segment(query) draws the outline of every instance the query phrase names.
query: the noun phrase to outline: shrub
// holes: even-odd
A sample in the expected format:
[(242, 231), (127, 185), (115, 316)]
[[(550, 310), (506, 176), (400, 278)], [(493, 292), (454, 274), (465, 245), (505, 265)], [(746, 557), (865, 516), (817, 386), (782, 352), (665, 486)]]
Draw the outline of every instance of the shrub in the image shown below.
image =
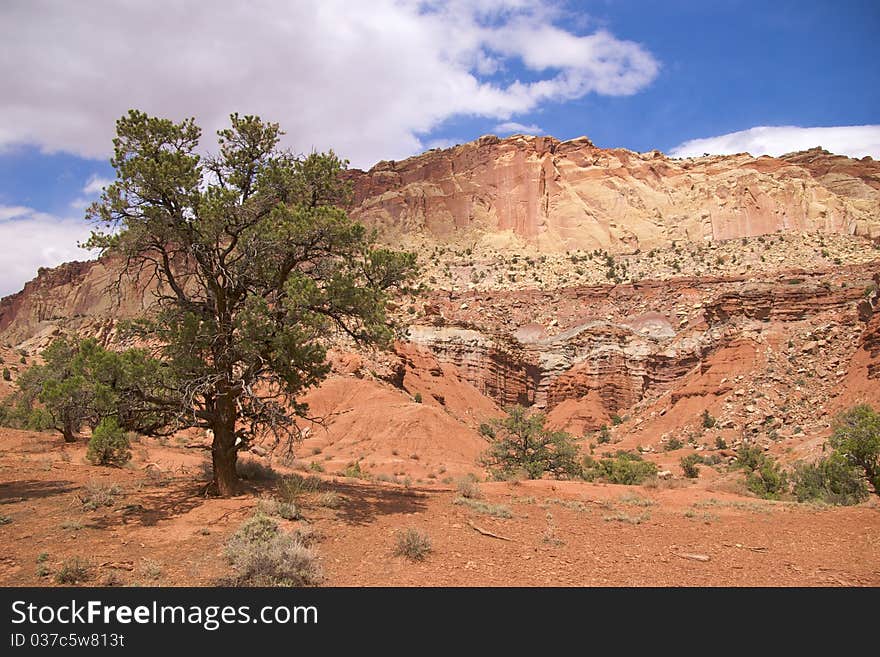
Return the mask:
[(77, 556), (65, 560), (55, 576), (56, 583), (61, 584), (75, 584), (89, 580), (91, 576), (90, 569), (90, 565), (88, 561)]
[(699, 475), (699, 465), (704, 461), (699, 454), (692, 453), (680, 459), (680, 465), (686, 478), (697, 478)]
[(9, 369), (5, 367), (4, 367), (2, 375), (4, 381), (11, 381), (11, 373)]
[(613, 414), (610, 418), (612, 425), (616, 426), (621, 424), (623, 423), (623, 419), (618, 415), (617, 414)]
[(712, 428), (716, 425), (716, 419), (710, 415), (707, 409), (704, 409), (702, 416), (702, 426), (707, 429)]
[(277, 523), (260, 512), (246, 521), (226, 543), (226, 556), (236, 572), (226, 583), (235, 586), (308, 586), (320, 583), (321, 573), (316, 557), (297, 536), (286, 535), (279, 531)]
[(348, 464), (344, 470), (342, 474), (344, 477), (351, 478), (357, 478), (355, 479), (365, 478), (365, 474), (361, 468), (359, 461), (355, 461)]
[(236, 464), (236, 471), (241, 478), (251, 481), (272, 481), (279, 478), (278, 473), (270, 466), (262, 463), (254, 459), (249, 458), (245, 459), (239, 459)]
[(314, 553), (299, 540), (283, 533), (266, 542), (237, 544), (228, 550), (229, 560), (236, 572), (228, 582), (231, 586), (265, 587), (295, 587), (316, 585), (321, 581), (322, 575)]
[(488, 424), (481, 425), (481, 432), (490, 442), (490, 447), (483, 456), (483, 461), (497, 479), (508, 478), (518, 470), (522, 470), (529, 479), (537, 479), (547, 473), (557, 478), (568, 478), (581, 474), (577, 458), (579, 449), (569, 434), (559, 431), (551, 431), (544, 428), (545, 416), (541, 413), (528, 414), (526, 409), (520, 406), (507, 408), (507, 417), (493, 420)]
[(294, 503), (281, 501), (274, 499), (261, 500), (258, 507), (260, 511), (270, 516), (277, 516), (287, 520), (296, 520), (300, 518), (299, 511)]
[(276, 536), (279, 532), (278, 524), (264, 513), (258, 512), (243, 523), (230, 540), (236, 543), (242, 542), (246, 543), (267, 542)]
[(680, 439), (676, 438), (672, 438), (664, 444), (664, 451), (674, 451), (680, 449), (684, 447), (684, 443)]
[(720, 450), (724, 450), (728, 448), (727, 444), (723, 437), (717, 436), (715, 442), (715, 449)]
[(744, 444), (737, 450), (736, 459), (734, 463), (734, 467), (742, 468), (748, 472), (756, 470), (764, 460), (764, 452), (760, 447), (747, 444)]
[(78, 494), (78, 498), (85, 510), (95, 510), (103, 506), (113, 506), (116, 496), (121, 495), (121, 490), (115, 485), (107, 485), (96, 482), (89, 482)]
[(477, 499), (481, 497), (481, 492), (478, 484), (472, 474), (457, 481), (456, 486), (457, 490), (461, 497), (469, 499)]
[(121, 466), (131, 459), (130, 445), (125, 432), (118, 424), (114, 417), (107, 417), (102, 420), (94, 430), (88, 445), (86, 457), (92, 463), (96, 465), (104, 465)]
[(396, 533), (396, 540), (395, 555), (399, 556), (403, 556), (413, 561), (423, 561), (432, 548), (430, 540), (427, 534), (424, 534), (412, 528)]
[(658, 470), (656, 464), (650, 461), (645, 461), (637, 452), (619, 451), (611, 457), (602, 458), (598, 461), (588, 456), (583, 459), (583, 478), (589, 481), (600, 479), (616, 484), (635, 485), (640, 484), (650, 477), (655, 476)]
[(812, 501), (822, 501), (829, 504), (840, 505), (850, 505), (857, 504), (868, 497), (868, 489), (860, 469), (847, 462), (845, 458), (838, 454), (833, 454), (812, 464), (800, 464), (796, 467), (792, 476), (793, 492), (799, 502)]
[(325, 508), (336, 509), (342, 506), (343, 501), (343, 497), (334, 491), (328, 491), (320, 496), (318, 500), (318, 505)]
[(606, 444), (611, 442), (611, 434), (608, 426), (603, 424), (599, 430), (599, 434), (597, 438), (597, 444)]
[(315, 492), (319, 490), (322, 483), (321, 479), (314, 476), (304, 477), (298, 474), (294, 474), (284, 478), (281, 483), (280, 488), (282, 499), (288, 502), (297, 502), (302, 495)]
[(413, 398), (415, 402), (420, 404), (424, 401), (420, 392), (416, 392)]
[(512, 518), (513, 514), (509, 508), (503, 505), (496, 505), (487, 503), (481, 500), (463, 497), (459, 497), (452, 501), (454, 504), (466, 506), (479, 513), (499, 518)]
[(787, 475), (771, 457), (765, 456), (757, 468), (747, 475), (746, 482), (746, 487), (752, 492), (765, 499), (777, 499), (787, 491)]
[(867, 404), (861, 404), (850, 409), (839, 415), (835, 421), (832, 435), (829, 440), (831, 447), (851, 464), (863, 470), (868, 480), (874, 487), (876, 493), (880, 496), (880, 415)]

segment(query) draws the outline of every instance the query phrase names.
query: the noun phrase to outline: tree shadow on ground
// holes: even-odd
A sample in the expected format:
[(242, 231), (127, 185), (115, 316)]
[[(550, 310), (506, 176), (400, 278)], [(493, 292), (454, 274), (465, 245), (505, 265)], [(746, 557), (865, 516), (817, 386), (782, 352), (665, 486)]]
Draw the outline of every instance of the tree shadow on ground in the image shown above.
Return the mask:
[(112, 526), (137, 524), (144, 526), (153, 526), (162, 521), (186, 514), (208, 501), (203, 492), (205, 487), (197, 482), (189, 482), (185, 484), (167, 485), (159, 489), (130, 495), (132, 501), (119, 503), (113, 512), (94, 518), (88, 524), (90, 528), (105, 529)]
[(19, 480), (8, 482), (0, 482), (0, 504), (9, 504), (66, 494), (72, 491), (76, 488), (70, 480)]
[(427, 493), (416, 489), (402, 489), (380, 486), (373, 484), (335, 483), (326, 488), (345, 497), (336, 512), (339, 520), (351, 525), (365, 525), (373, 522), (378, 515), (413, 514), (424, 512), (427, 508)]

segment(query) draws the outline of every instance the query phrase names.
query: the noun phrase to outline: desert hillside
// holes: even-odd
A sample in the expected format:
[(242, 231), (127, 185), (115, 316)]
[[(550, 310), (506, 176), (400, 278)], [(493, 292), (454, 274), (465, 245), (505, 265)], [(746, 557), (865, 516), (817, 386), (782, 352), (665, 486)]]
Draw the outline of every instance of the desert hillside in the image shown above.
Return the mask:
[[(880, 584), (877, 504), (872, 500), (853, 510), (806, 508), (793, 503), (750, 500), (740, 472), (729, 468), (740, 446), (755, 444), (785, 467), (820, 456), (836, 414), (859, 403), (880, 404), (880, 163), (841, 157), (816, 149), (779, 157), (718, 156), (684, 159), (596, 147), (589, 141), (517, 136), (506, 139), (492, 137), (349, 174), (355, 191), (351, 215), (379, 229), (383, 240), (417, 250), (424, 292), (395, 298), (391, 313), (400, 330), (391, 352), (363, 352), (340, 340), (332, 351), (332, 374), (304, 397), (323, 424), (301, 421), (305, 437), (291, 457), (266, 439), (247, 458), (280, 473), (309, 472), (317, 483), (298, 500), (329, 543), (324, 569), (335, 584), (676, 584), (686, 577), (703, 584)], [(175, 564), (179, 550), (219, 549), (214, 531), (223, 536), (257, 503), (253, 496), (209, 503), (189, 484), (205, 456), (206, 437), (193, 430), (163, 442), (145, 438), (135, 450), (136, 487), (122, 475), (82, 464), (82, 447), (63, 446), (57, 436), (0, 429), (0, 498), (13, 517), (17, 546), (30, 535), (18, 518), (36, 495), (45, 526), (66, 549), (89, 544), (115, 574), (147, 569), (138, 559)], [(110, 258), (42, 270), (22, 291), (0, 300), (0, 353), (10, 378), (0, 383), (3, 398), (54, 337), (70, 331), (118, 347), (117, 322), (150, 310), (152, 288), (124, 284), (119, 296), (109, 293), (120, 264)], [(599, 458), (626, 449), (657, 465), (659, 475), (635, 497), (624, 486), (582, 482), (483, 483), (483, 494), (507, 511), (487, 514), (452, 495), (458, 481), (489, 478), (479, 458), (488, 445), (479, 427), (513, 404), (544, 412), (550, 427), (572, 433), (583, 453)], [(452, 572), (436, 561), (413, 571), (378, 553), (394, 529), (408, 523), (429, 529)], [(123, 488), (73, 529), (55, 528), (67, 499), (96, 476)], [(215, 567), (206, 560), (159, 569), (156, 579), (195, 584), (211, 583)], [(18, 547), (0, 569), (2, 583), (34, 583), (31, 548)], [(107, 527), (122, 541), (159, 546), (122, 561)], [(685, 477), (679, 463), (689, 453), (706, 457), (697, 477)], [(252, 494), (271, 492), (278, 479), (253, 477)], [(798, 539), (773, 542), (776, 523)], [(587, 559), (580, 547), (598, 535), (600, 543)], [(826, 571), (818, 552), (838, 559)], [(722, 560), (710, 576), (704, 568)]]

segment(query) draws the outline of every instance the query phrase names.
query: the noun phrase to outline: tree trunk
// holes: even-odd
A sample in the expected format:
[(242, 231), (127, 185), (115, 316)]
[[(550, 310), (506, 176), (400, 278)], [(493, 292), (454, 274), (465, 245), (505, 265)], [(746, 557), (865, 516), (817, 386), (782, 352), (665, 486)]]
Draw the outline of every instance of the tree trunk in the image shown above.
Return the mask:
[(61, 424), (61, 431), (65, 443), (74, 443), (77, 439), (77, 431), (79, 427), (75, 427), (73, 422), (65, 417), (62, 417)]
[(235, 427), (236, 417), (234, 403), (224, 400), (218, 399), (217, 406), (216, 421), (211, 424), (214, 434), (212, 446), (213, 478), (213, 483), (219, 495), (225, 497), (237, 494), (239, 481), (236, 469), (237, 457), (237, 447), (235, 443)]

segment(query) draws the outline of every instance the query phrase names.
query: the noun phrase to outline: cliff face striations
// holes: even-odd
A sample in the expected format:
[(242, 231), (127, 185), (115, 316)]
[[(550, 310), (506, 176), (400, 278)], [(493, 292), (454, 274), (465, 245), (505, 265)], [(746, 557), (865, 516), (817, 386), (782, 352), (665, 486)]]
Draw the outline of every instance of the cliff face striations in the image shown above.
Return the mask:
[(741, 155), (672, 159), (658, 152), (637, 153), (622, 149), (600, 149), (585, 138), (562, 142), (552, 138), (518, 136), (505, 139), (487, 137), (446, 150), (436, 150), (399, 162), (382, 162), (367, 172), (352, 172), (355, 185), (354, 214), (363, 220), (403, 234), (425, 233), (435, 238), (499, 244), (499, 235), (507, 233), (548, 252), (601, 249), (614, 253), (648, 249), (678, 240), (698, 242), (726, 240), (778, 232), (826, 232), (880, 237), (880, 162), (839, 157), (817, 149), (777, 158)]

